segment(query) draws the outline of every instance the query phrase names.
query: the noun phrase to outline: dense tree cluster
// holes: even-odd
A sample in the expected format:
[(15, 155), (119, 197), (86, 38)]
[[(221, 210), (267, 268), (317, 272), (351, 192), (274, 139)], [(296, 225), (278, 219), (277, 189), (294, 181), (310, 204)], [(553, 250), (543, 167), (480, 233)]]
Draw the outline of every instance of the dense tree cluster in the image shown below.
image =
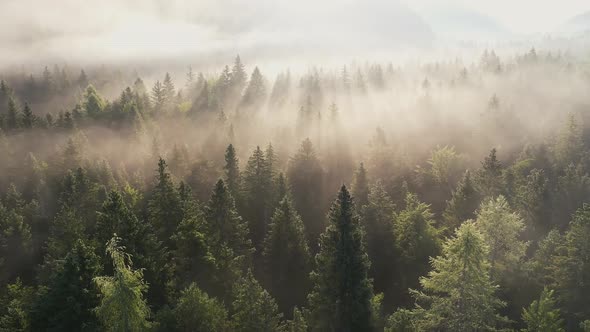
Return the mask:
[[(304, 73), (281, 71), (273, 83), (256, 66), (249, 76), (240, 57), (216, 75), (188, 71), (184, 84), (174, 83), (173, 74), (165, 73), (148, 89), (141, 78), (97, 70), (83, 70), (75, 77), (67, 67), (44, 68), (41, 78), (10, 73), (0, 84), (0, 331), (506, 331), (590, 331), (590, 134), (588, 104), (571, 102), (571, 114), (540, 112), (548, 124), (564, 123), (549, 133), (526, 126), (499, 94), (487, 94), (488, 81), (510, 82), (531, 79), (540, 67), (568, 77), (584, 70), (572, 68), (569, 59), (533, 50), (513, 59), (502, 59), (493, 51), (485, 51), (480, 62), (467, 67), (457, 62), (430, 64), (420, 68), (420, 80), (391, 64), (350, 64), (336, 70), (312, 69)], [(487, 96), (471, 95), (465, 99), (481, 101), (481, 112), (463, 116), (465, 123), (441, 110), (445, 92), (458, 98), (480, 88)], [(399, 98), (410, 89), (415, 99), (401, 101), (412, 108), (412, 114), (397, 113), (408, 127), (394, 131), (381, 103)], [(118, 94), (107, 93), (118, 81), (130, 83)], [(518, 136), (519, 127), (531, 135)], [(55, 112), (55, 104), (69, 109)]]

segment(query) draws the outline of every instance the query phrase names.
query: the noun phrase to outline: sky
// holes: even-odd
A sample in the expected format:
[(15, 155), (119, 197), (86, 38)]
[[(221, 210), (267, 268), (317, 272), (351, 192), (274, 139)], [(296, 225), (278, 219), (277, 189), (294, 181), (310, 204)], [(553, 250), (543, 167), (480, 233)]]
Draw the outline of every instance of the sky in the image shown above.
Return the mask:
[[(550, 31), (574, 16), (590, 10), (590, 0), (496, 0), (492, 1), (460, 0), (235, 0), (103, 0), (91, 2), (76, 0), (0, 0), (0, 42), (4, 48), (0, 55), (0, 65), (13, 65), (20, 62), (73, 61), (99, 62), (116, 59), (129, 60), (155, 58), (170, 58), (181, 55), (209, 57), (220, 54), (255, 53), (281, 56), (285, 54), (331, 52), (354, 54), (359, 51), (391, 47), (423, 47), (430, 44), (449, 22), (442, 20), (436, 25), (427, 20), (444, 12), (457, 9), (479, 13), (465, 21), (469, 24), (477, 24), (479, 19), (492, 26), (497, 22), (510, 33), (525, 34)], [(472, 38), (488, 38), (476, 31)], [(458, 25), (458, 29), (471, 30), (463, 25)]]
[(497, 0), (490, 1), (473, 0), (413, 0), (409, 1), (404, 1), (405, 4), (419, 12), (432, 12), (450, 7), (465, 8), (487, 15), (495, 19), (505, 27), (516, 33), (523, 34), (543, 33), (554, 29), (568, 20), (577, 15), (590, 11), (590, 1), (586, 0)]

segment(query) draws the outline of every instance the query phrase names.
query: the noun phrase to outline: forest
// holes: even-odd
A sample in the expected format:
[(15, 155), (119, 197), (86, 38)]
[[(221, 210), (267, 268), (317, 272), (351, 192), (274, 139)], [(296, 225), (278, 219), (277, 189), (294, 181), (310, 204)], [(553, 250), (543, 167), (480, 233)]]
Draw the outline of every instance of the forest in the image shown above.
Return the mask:
[(245, 332), (368, 331), (590, 331), (590, 64), (567, 53), (532, 48), (524, 52), (482, 50), (472, 61), (456, 58), (421, 63), (362, 60), (296, 68), (268, 69), (239, 56), (227, 59), (227, 66), (155, 72), (111, 65), (81, 67), (75, 63), (6, 69), (0, 75), (0, 331), (241, 331)]

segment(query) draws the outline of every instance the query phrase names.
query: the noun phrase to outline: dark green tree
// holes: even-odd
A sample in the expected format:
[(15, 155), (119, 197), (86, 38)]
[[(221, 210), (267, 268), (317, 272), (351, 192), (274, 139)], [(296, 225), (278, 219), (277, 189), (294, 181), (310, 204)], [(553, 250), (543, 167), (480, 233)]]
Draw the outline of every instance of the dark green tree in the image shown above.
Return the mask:
[(311, 258), (304, 231), (303, 223), (294, 208), (289, 198), (285, 196), (275, 211), (264, 243), (263, 252), (267, 282), (265, 283), (269, 291), (277, 301), (280, 311), (284, 313), (291, 313), (294, 307), (303, 305), (309, 288), (308, 276), (310, 271)]
[(170, 248), (172, 244), (171, 237), (182, 220), (182, 206), (179, 194), (172, 181), (171, 176), (167, 169), (167, 163), (161, 158), (159, 158), (157, 174), (155, 181), (155, 185), (152, 190), (148, 204), (148, 219), (155, 228), (158, 238), (162, 241)]
[(371, 301), (373, 297), (372, 283), (368, 276), (370, 263), (366, 253), (362, 229), (358, 218), (354, 210), (354, 202), (346, 187), (342, 186), (336, 200), (332, 205), (329, 215), (329, 224), (320, 239), (320, 251), (316, 257), (316, 270), (310, 275), (314, 287), (308, 298), (311, 311), (310, 322), (313, 331), (373, 331)]
[(324, 215), (323, 193), (322, 186), (324, 172), (316, 155), (310, 140), (306, 139), (297, 153), (291, 160), (288, 169), (287, 176), (292, 192), (294, 202), (297, 210), (300, 214), (304, 223), (308, 239), (313, 252), (315, 252), (315, 245), (319, 236), (325, 228)]
[(230, 331), (230, 324), (227, 312), (222, 303), (210, 297), (203, 291), (193, 283), (187, 288), (181, 292), (178, 302), (174, 310), (174, 315), (179, 332), (180, 331), (190, 332), (195, 331)]
[(98, 331), (99, 327), (97, 318), (93, 310), (99, 303), (99, 293), (93, 280), (100, 274), (101, 270), (99, 258), (94, 253), (94, 248), (78, 241), (67, 255), (57, 271), (52, 275), (46, 288), (42, 290), (36, 299), (32, 311), (32, 330), (41, 331)]
[(466, 171), (463, 177), (457, 186), (443, 213), (443, 224), (448, 234), (452, 234), (464, 221), (475, 218), (475, 213), (480, 203), (481, 199), (480, 195), (476, 189), (471, 178), (470, 172)]
[(478, 191), (485, 197), (494, 197), (498, 195), (502, 192), (502, 173), (503, 167), (496, 155), (497, 151), (494, 147), (488, 156), (483, 160), (481, 169), (476, 173), (476, 182)]
[(268, 332), (278, 331), (280, 325), (282, 316), (279, 312), (277, 304), (268, 292), (262, 288), (250, 270), (233, 286), (233, 299), (232, 304), (231, 317), (233, 324), (233, 330), (237, 332), (249, 332), (253, 331)]
[(362, 162), (359, 167), (355, 173), (354, 180), (352, 186), (352, 194), (354, 198), (357, 205), (357, 209), (361, 210), (368, 202), (370, 190), (369, 189), (369, 183), (366, 170)]
[(236, 199), (241, 189), (241, 182), (239, 166), (239, 161), (233, 144), (229, 144), (227, 148), (225, 154), (225, 163), (224, 167), (225, 177), (225, 181), (227, 184), (228, 189)]

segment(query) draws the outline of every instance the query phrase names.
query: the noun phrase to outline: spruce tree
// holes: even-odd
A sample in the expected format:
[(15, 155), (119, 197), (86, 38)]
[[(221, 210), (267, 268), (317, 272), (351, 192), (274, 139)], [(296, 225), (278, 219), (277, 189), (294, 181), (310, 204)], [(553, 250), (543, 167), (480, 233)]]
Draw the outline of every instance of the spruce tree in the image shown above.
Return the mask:
[(229, 144), (226, 150), (225, 155), (225, 166), (224, 164), (225, 179), (228, 189), (235, 198), (237, 198), (240, 192), (241, 184), (240, 172), (239, 167), (239, 161), (233, 144)]
[(25, 105), (23, 111), (22, 120), (22, 124), (23, 128), (27, 129), (31, 129), (33, 126), (35, 121), (35, 117), (28, 103), (25, 103)]
[(266, 88), (264, 78), (260, 72), (257, 66), (251, 75), (249, 83), (243, 95), (241, 103), (242, 107), (259, 107), (266, 97)]
[(20, 124), (20, 113), (16, 104), (14, 97), (10, 96), (8, 100), (8, 105), (6, 119), (6, 126), (8, 130), (15, 130), (19, 128)]
[(206, 223), (206, 238), (215, 262), (217, 287), (214, 295), (228, 295), (227, 291), (237, 279), (242, 271), (251, 264), (251, 260), (254, 249), (249, 237), (248, 224), (238, 215), (233, 198), (222, 180), (219, 180), (215, 186), (211, 197), (205, 209), (204, 216)]
[(279, 313), (277, 304), (267, 291), (262, 288), (250, 270), (233, 286), (233, 300), (231, 304), (231, 317), (233, 324), (233, 330), (237, 332), (249, 332), (253, 331), (268, 332), (278, 331), (280, 325), (282, 315)]
[(381, 181), (377, 181), (371, 188), (368, 198), (368, 203), (361, 209), (361, 219), (363, 223), (366, 234), (367, 250), (368, 256), (371, 262), (370, 275), (374, 281), (374, 287), (376, 292), (384, 292), (386, 304), (388, 308), (398, 301), (394, 292), (396, 280), (398, 277), (396, 274), (398, 259), (396, 252), (395, 238), (393, 227), (394, 205), (386, 191)]
[(560, 310), (556, 308), (556, 301), (553, 296), (553, 291), (546, 288), (541, 292), (540, 299), (533, 301), (529, 307), (523, 309), (522, 318), (526, 324), (526, 328), (521, 331), (523, 332), (565, 332), (563, 325), (563, 321), (560, 317)]
[(93, 85), (89, 85), (86, 89), (84, 97), (84, 101), (83, 105), (89, 117), (96, 118), (100, 116), (105, 107), (105, 103), (96, 90)]
[(37, 297), (32, 310), (32, 330), (45, 331), (99, 331), (98, 321), (94, 309), (99, 303), (99, 294), (93, 279), (99, 275), (101, 271), (99, 258), (94, 253), (94, 248), (79, 240), (67, 255), (57, 271), (52, 275), (46, 288)]
[(423, 292), (413, 291), (417, 304), (416, 312), (419, 330), (464, 331), (491, 331), (496, 330), (507, 320), (496, 312), (505, 305), (495, 295), (496, 287), (492, 283), (489, 275), (488, 248), (483, 237), (472, 222), (465, 222), (444, 245), (442, 255), (432, 259), (432, 270), (427, 276), (420, 279)]
[(477, 173), (476, 180), (478, 191), (481, 192), (484, 197), (494, 197), (500, 194), (502, 190), (502, 173), (503, 167), (496, 155), (497, 151), (494, 147), (482, 163), (482, 167)]
[(288, 181), (291, 187), (294, 203), (303, 220), (308, 239), (313, 252), (315, 252), (315, 244), (325, 227), (324, 219), (324, 208), (322, 190), (322, 185), (324, 173), (310, 140), (306, 139), (302, 144), (300, 149), (290, 161), (289, 167), (287, 173)]
[(251, 234), (254, 245), (259, 249), (266, 232), (266, 227), (270, 220), (272, 212), (271, 208), (272, 202), (272, 178), (269, 177), (268, 165), (263, 151), (258, 146), (249, 159), (243, 174), (244, 205), (244, 216), (249, 224)]
[(366, 254), (362, 228), (354, 209), (354, 202), (346, 187), (342, 186), (328, 216), (329, 224), (320, 239), (320, 251), (316, 257), (316, 270), (310, 275), (314, 287), (308, 298), (311, 312), (310, 324), (313, 331), (373, 331), (371, 301), (373, 296), (372, 283), (368, 276), (370, 263)]
[(368, 203), (369, 193), (369, 183), (366, 170), (363, 163), (361, 163), (358, 169), (355, 173), (354, 180), (352, 186), (352, 193), (356, 204), (359, 211)]
[(182, 219), (182, 209), (180, 197), (172, 181), (171, 176), (167, 169), (167, 163), (160, 157), (158, 164), (157, 175), (155, 181), (155, 185), (152, 191), (148, 204), (148, 219), (154, 226), (159, 239), (165, 243), (169, 248), (172, 244), (171, 238)]
[(563, 238), (562, 243), (554, 260), (554, 264), (552, 268), (552, 287), (555, 291), (564, 313), (567, 323), (566, 325), (568, 329), (578, 325), (581, 321), (590, 317), (590, 285), (586, 281), (590, 271), (590, 232), (590, 204), (584, 204), (574, 215), (569, 227)]
[(475, 188), (469, 171), (466, 171), (463, 177), (457, 186), (443, 213), (443, 223), (447, 233), (452, 234), (460, 225), (464, 221), (475, 218), (475, 213), (480, 204), (481, 199), (479, 194)]
[(119, 239), (114, 237), (107, 243), (106, 250), (107, 254), (111, 257), (114, 271), (112, 276), (96, 277), (94, 280), (100, 289), (101, 299), (99, 306), (95, 310), (104, 330), (115, 332), (121, 331), (140, 332), (150, 328), (151, 324), (148, 320), (150, 313), (150, 309), (146, 301), (143, 296), (149, 286), (144, 282), (142, 270), (133, 270), (131, 258), (119, 244)]
[(430, 258), (436, 256), (440, 250), (440, 243), (438, 230), (434, 226), (433, 216), (429, 205), (419, 201), (417, 196), (411, 193), (407, 193), (405, 203), (405, 209), (394, 215), (394, 222), (393, 226), (394, 240), (399, 257), (399, 267), (400, 271), (404, 271), (401, 275), (400, 283), (403, 290), (416, 287), (418, 278), (425, 275), (428, 271)]
[(517, 214), (511, 211), (506, 200), (502, 195), (497, 198), (489, 200), (483, 203), (478, 212), (475, 224), (483, 236), (486, 243), (489, 249), (489, 262), (491, 266), (490, 271), (492, 277), (495, 278), (502, 276), (508, 271), (519, 264), (524, 256), (528, 243), (521, 240), (521, 235), (525, 227), (522, 218)]
[(300, 306), (304, 304), (309, 285), (308, 277), (310, 270), (311, 258), (304, 231), (303, 223), (294, 208), (290, 199), (285, 196), (275, 211), (264, 244), (263, 254), (267, 282), (265, 283), (269, 291), (277, 301), (280, 311), (284, 313), (290, 313), (295, 306)]
[(194, 283), (181, 292), (178, 302), (174, 310), (174, 315), (178, 331), (230, 331), (230, 324), (227, 312), (222, 303), (210, 297)]

